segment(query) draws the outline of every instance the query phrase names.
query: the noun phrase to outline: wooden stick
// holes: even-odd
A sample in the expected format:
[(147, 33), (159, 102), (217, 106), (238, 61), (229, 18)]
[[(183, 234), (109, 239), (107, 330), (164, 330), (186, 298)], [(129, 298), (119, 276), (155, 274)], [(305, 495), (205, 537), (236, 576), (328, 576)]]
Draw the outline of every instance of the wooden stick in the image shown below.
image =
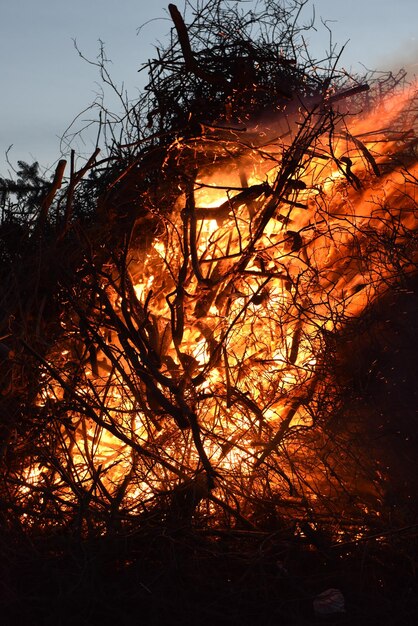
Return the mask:
[(192, 51), (186, 26), (182, 17), (176, 5), (169, 3), (168, 7), (170, 14), (177, 32), (186, 66), (186, 70), (193, 72), (196, 66), (196, 62)]
[(172, 4), (169, 4), (168, 8), (175, 27), (176, 29), (186, 66), (186, 71), (194, 74), (203, 80), (210, 83), (223, 85), (225, 89), (230, 90), (231, 86), (224, 76), (218, 72), (214, 73), (207, 72), (199, 66), (193, 54), (187, 29), (183, 19), (176, 5)]
[(66, 160), (60, 160), (57, 165), (51, 187), (47, 194), (44, 198), (41, 203), (41, 209), (38, 221), (38, 227), (42, 227), (45, 223), (48, 215), (48, 211), (58, 190), (61, 186), (64, 173), (67, 162)]
[(343, 90), (325, 99), (326, 103), (333, 103), (346, 98), (369, 90), (370, 88), (368, 84), (362, 84), (355, 87)]

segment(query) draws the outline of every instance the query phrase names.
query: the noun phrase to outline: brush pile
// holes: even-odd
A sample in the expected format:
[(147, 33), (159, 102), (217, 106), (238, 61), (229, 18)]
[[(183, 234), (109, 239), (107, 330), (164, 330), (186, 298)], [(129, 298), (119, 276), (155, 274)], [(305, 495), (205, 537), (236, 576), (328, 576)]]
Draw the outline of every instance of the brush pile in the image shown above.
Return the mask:
[[(62, 557), (63, 538), (109, 546), (123, 538), (127, 565), (151, 538), (183, 533), (200, 554), (236, 544), (237, 537), (245, 538), (250, 562), (256, 536), (268, 561), (278, 544), (283, 555), (301, 545), (336, 563), (342, 551), (371, 535), (383, 542), (405, 530), (414, 535), (418, 507), (413, 459), (417, 449), (416, 395), (407, 362), (416, 359), (417, 173), (417, 92), (404, 84), (404, 75), (369, 76), (361, 80), (337, 69), (338, 58), (311, 59), (304, 44), (305, 27), (298, 26), (305, 1), (263, 2), (258, 14), (242, 11), (237, 4), (212, 0), (193, 9), (188, 24), (175, 5), (168, 5), (173, 24), (170, 44), (146, 65), (150, 80), (143, 96), (117, 120), (108, 114), (101, 132), (107, 139), (107, 155), (99, 160), (99, 150), (80, 168), (60, 160), (51, 184), (41, 179), (36, 165), (21, 164), (18, 180), (1, 179), (2, 215), (0, 231), (1, 313), (0, 517), (4, 535), (16, 541), (31, 537)], [(160, 563), (160, 557), (150, 548), (150, 563)]]

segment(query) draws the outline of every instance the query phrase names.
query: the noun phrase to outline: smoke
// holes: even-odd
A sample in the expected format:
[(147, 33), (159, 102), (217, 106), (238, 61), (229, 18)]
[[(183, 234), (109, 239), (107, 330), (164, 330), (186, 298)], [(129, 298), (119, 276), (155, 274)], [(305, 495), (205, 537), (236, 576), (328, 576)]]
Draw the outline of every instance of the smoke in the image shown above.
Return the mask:
[(401, 69), (404, 69), (407, 73), (408, 78), (411, 80), (418, 75), (418, 39), (412, 37), (399, 44), (395, 49), (396, 50), (379, 55), (377, 66), (379, 70), (390, 71), (395, 73)]

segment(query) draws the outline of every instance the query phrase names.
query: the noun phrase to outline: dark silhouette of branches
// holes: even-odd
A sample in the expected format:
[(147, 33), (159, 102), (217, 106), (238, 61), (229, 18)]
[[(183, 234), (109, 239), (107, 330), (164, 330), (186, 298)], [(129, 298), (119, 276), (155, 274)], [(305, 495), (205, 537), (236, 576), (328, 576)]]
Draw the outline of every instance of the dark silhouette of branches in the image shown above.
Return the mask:
[[(153, 526), (264, 530), (272, 520), (285, 525), (292, 520), (294, 534), (302, 533), (314, 547), (383, 524), (387, 473), (369, 451), (373, 436), (357, 417), (343, 428), (352, 389), (341, 368), (356, 316), (370, 312), (392, 290), (407, 287), (416, 270), (415, 125), (416, 94), (411, 94), (393, 117), (386, 113), (384, 97), (397, 94), (399, 77), (361, 80), (338, 71), (334, 52), (321, 66), (308, 55), (297, 19), (305, 1), (265, 2), (257, 13), (213, 0), (182, 15), (175, 5), (168, 6), (173, 22), (170, 44), (148, 63), (149, 83), (143, 96), (131, 105), (119, 90), (123, 106), (120, 117), (107, 112), (102, 101), (99, 134), (107, 144), (101, 158), (99, 147), (81, 167), (74, 152), (58, 164), (52, 181), (44, 181), (37, 164), (20, 163), (16, 181), (2, 179), (1, 272), (2, 492), (5, 526), (41, 533), (60, 526), (80, 537)], [(102, 48), (97, 64), (104, 83), (113, 86)], [(381, 104), (379, 123), (371, 117), (365, 131), (360, 122)]]

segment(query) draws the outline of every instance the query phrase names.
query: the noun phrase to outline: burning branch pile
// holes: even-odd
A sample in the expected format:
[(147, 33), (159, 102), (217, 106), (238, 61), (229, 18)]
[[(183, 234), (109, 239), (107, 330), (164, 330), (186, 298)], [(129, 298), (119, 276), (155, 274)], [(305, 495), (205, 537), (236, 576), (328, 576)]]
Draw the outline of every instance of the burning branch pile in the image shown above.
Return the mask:
[(269, 1), (262, 15), (240, 14), (216, 1), (196, 10), (189, 26), (173, 4), (168, 8), (174, 24), (171, 46), (150, 63), (148, 93), (121, 121), (127, 133), (100, 163), (97, 154), (77, 172), (72, 161), (69, 182), (60, 190), (65, 164), (60, 164), (53, 184), (23, 225), (6, 193), (2, 229), (18, 243), (14, 249), (3, 237), (2, 406), (2, 515), (5, 524), (42, 533), (60, 527), (85, 535), (149, 526), (261, 529), (282, 528), (314, 537), (324, 527), (334, 540), (375, 527), (386, 505), (388, 470), (372, 454), (362, 424), (354, 419), (341, 427), (351, 397), (342, 362), (354, 320), (366, 315), (391, 290), (404, 289), (417, 267), (416, 88), (398, 89), (395, 77), (372, 85), (340, 75), (328, 59), (324, 70), (305, 53), (294, 17), (305, 3), (295, 2), (286, 10)]

